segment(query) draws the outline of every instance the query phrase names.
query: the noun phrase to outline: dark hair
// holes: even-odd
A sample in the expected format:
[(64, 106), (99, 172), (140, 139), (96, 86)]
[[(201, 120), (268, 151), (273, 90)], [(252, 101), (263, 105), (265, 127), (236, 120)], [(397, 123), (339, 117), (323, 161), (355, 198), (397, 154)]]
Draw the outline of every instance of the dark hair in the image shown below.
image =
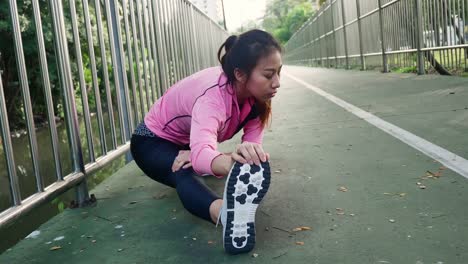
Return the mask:
[[(270, 34), (262, 30), (254, 29), (241, 34), (239, 36), (233, 35), (227, 38), (225, 42), (221, 46), (218, 51), (218, 58), (227, 77), (229, 84), (234, 85), (236, 79), (233, 71), (237, 68), (245, 73), (248, 79), (260, 58), (268, 56), (271, 52), (276, 51), (282, 52), (282, 48), (278, 41)], [(263, 103), (257, 101), (257, 106), (260, 113), (260, 117), (263, 126), (266, 126), (271, 116), (271, 100)], [(226, 50), (223, 56), (221, 55), (223, 48)]]

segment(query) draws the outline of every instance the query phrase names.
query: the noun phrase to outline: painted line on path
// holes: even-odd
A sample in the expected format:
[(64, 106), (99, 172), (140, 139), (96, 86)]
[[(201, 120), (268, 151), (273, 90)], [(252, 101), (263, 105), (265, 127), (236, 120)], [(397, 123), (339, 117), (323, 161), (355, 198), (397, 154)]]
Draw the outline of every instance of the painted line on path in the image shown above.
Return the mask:
[(307, 88), (311, 90), (348, 111), (349, 112), (364, 120), (403, 142), (439, 162), (448, 168), (468, 179), (468, 160), (451, 152), (412, 133), (390, 123), (339, 98), (290, 74), (283, 72), (283, 74)]

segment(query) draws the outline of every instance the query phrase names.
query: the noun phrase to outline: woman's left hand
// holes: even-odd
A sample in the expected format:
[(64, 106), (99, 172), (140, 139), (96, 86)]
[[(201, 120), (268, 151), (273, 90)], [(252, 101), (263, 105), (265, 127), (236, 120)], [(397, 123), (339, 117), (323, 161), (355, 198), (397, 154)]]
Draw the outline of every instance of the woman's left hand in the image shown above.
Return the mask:
[(179, 150), (179, 155), (176, 157), (172, 166), (172, 172), (176, 172), (176, 171), (180, 170), (180, 168), (186, 169), (191, 167), (192, 166), (190, 158), (190, 150), (181, 150), (180, 152)]

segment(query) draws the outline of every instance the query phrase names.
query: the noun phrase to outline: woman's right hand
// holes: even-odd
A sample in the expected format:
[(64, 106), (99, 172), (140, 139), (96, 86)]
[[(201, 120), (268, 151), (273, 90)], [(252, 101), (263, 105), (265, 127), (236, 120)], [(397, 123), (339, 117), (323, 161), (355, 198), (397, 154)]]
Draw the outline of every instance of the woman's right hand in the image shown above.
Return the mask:
[(251, 165), (253, 164), (260, 165), (260, 162), (264, 162), (268, 161), (270, 157), (268, 153), (265, 153), (261, 145), (259, 144), (245, 141), (241, 144), (237, 145), (235, 150), (232, 154), (232, 159), (243, 164), (248, 163)]

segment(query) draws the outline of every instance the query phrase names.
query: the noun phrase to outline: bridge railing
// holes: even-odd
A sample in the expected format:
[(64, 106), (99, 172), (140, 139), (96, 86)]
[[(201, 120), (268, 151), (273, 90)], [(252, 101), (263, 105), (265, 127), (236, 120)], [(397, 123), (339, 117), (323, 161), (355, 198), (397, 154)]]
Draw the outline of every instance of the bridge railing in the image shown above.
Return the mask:
[[(12, 57), (9, 64), (0, 64), (0, 119), (2, 147), (0, 157), (5, 159), (6, 168), (0, 176), (0, 200), (11, 201), (0, 206), (0, 227), (10, 223), (25, 213), (71, 188), (76, 187), (78, 203), (84, 203), (88, 197), (86, 176), (128, 151), (131, 132), (144, 116), (155, 100), (175, 82), (201, 69), (217, 64), (216, 53), (217, 49), (227, 36), (226, 31), (187, 0), (23, 0), (8, 0), (8, 19), (0, 23), (0, 30), (5, 23), (10, 30), (5, 36), (11, 35), (11, 43), (0, 45), (0, 59)], [(38, 145), (36, 115), (37, 98), (32, 98), (32, 91), (43, 96), (43, 113), (48, 129), (48, 144)], [(24, 130), (10, 130), (12, 102), (9, 92), (12, 86), (19, 90), (23, 124)], [(18, 153), (21, 146), (14, 142), (23, 132), (27, 137), (25, 153)], [(56, 117), (61, 115), (66, 129), (65, 137), (57, 131), (61, 123)], [(26, 157), (24, 162), (32, 164), (29, 169), (18, 163), (19, 156)], [(53, 167), (51, 171), (44, 173), (44, 167)]]
[(291, 38), (286, 45), (285, 62), (293, 64), (328, 67), (357, 68), (365, 69), (374, 68), (387, 72), (394, 69), (422, 74), (429, 72), (437, 72), (441, 74), (468, 74), (468, 1), (462, 0), (328, 0)]

